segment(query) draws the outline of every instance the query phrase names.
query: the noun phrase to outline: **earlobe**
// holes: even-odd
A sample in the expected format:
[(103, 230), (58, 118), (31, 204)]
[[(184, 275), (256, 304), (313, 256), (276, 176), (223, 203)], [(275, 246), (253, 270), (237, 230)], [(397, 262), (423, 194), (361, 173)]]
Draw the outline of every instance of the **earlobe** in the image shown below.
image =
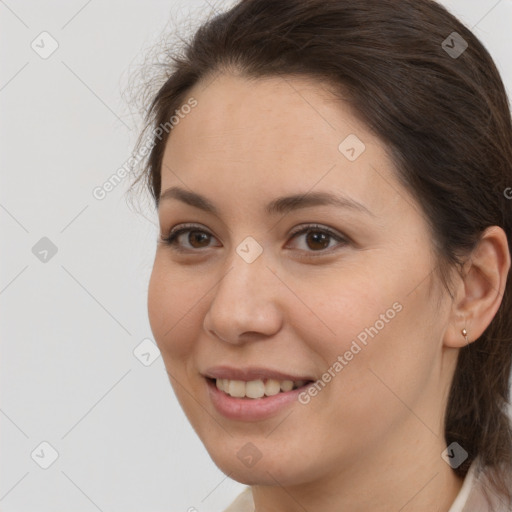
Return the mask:
[(460, 277), (457, 299), (452, 303), (452, 319), (444, 337), (444, 345), (453, 348), (460, 348), (477, 340), (488, 327), (496, 314), (501, 304), (511, 263), (511, 259), (506, 235), (502, 228), (495, 225), (486, 229), (482, 235), (480, 241), (463, 267), (468, 270)]
[[(468, 318), (461, 320), (459, 319), (451, 323), (445, 332), (443, 342), (444, 347), (456, 348), (462, 348), (475, 341), (478, 337), (472, 336), (472, 332)], [(462, 326), (469, 326), (467, 327), (460, 327)]]

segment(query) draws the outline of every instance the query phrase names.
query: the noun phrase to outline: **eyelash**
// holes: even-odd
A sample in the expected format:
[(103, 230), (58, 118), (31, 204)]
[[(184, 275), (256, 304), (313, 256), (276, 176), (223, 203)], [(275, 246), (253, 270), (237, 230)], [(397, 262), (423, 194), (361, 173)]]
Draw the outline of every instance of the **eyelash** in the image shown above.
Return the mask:
[[(172, 230), (167, 237), (160, 237), (161, 242), (171, 247), (175, 251), (182, 253), (187, 253), (203, 251), (208, 248), (198, 249), (185, 249), (177, 244), (177, 239), (181, 234), (194, 231), (206, 234), (213, 237), (213, 235), (207, 231), (203, 230), (200, 226), (192, 224), (185, 224), (178, 229)], [(300, 235), (312, 232), (317, 232), (325, 234), (337, 241), (342, 246), (347, 245), (350, 241), (349, 237), (339, 235), (329, 229), (316, 224), (303, 226), (290, 234), (291, 239)], [(314, 254), (308, 254), (308, 257), (316, 257), (331, 253), (333, 248), (314, 251), (305, 251), (305, 252)]]

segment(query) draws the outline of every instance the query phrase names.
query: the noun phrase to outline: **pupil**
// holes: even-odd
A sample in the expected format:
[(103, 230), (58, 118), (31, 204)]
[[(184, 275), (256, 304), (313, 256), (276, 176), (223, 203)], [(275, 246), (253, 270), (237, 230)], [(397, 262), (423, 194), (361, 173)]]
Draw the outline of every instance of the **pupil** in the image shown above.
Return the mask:
[[(327, 247), (328, 245), (327, 235), (325, 233), (315, 232), (311, 232), (311, 233), (307, 235), (308, 244), (310, 240), (313, 240), (313, 245), (318, 242), (318, 237), (323, 238), (324, 243), (320, 242), (320, 246), (319, 248), (321, 249), (326, 247), (325, 243), (327, 240)], [(311, 247), (314, 248), (316, 247)]]
[[(192, 247), (195, 244), (190, 241), (195, 239), (194, 238), (197, 240), (201, 238), (205, 239), (207, 240), (209, 235), (208, 235), (205, 233), (191, 231), (189, 235), (189, 242), (191, 242)], [(195, 233), (195, 237), (194, 236)]]

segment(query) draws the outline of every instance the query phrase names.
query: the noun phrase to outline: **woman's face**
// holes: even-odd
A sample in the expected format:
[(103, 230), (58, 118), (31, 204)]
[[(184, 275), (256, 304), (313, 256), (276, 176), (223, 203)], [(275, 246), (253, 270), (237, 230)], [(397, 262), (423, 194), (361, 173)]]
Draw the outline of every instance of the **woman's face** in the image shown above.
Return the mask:
[[(176, 395), (186, 415), (217, 466), (236, 480), (247, 484), (290, 485), (311, 482), (348, 472), (353, 476), (366, 473), (371, 468), (419, 460), (441, 460), (444, 406), (457, 352), (443, 347), (443, 336), (449, 322), (445, 295), (435, 280), (431, 237), (416, 201), (398, 182), (383, 144), (353, 116), (347, 104), (338, 101), (315, 81), (296, 78), (272, 78), (250, 82), (240, 77), (221, 75), (207, 86), (196, 86), (190, 93), (198, 103), (172, 130), (165, 152), (162, 169), (162, 194), (178, 186), (185, 194), (168, 193), (158, 206), (161, 236), (188, 223), (190, 231), (177, 235), (174, 245), (159, 242), (149, 287), (148, 307), (151, 326)], [(270, 394), (262, 398), (233, 398), (210, 382), (205, 375), (227, 377), (222, 383), (230, 393)], [(314, 385), (273, 395), (289, 379), (319, 381)], [(216, 209), (210, 212), (200, 202), (184, 200), (198, 194)], [(295, 201), (281, 201), (268, 210), (266, 206), (284, 196), (299, 196)], [(339, 203), (321, 201), (321, 193), (338, 198)]]

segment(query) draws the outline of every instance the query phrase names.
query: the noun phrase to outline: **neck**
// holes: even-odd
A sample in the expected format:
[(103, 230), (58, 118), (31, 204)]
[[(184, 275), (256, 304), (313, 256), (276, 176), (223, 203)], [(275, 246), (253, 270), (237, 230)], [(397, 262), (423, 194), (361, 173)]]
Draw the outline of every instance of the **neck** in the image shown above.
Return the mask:
[(398, 451), (394, 443), (387, 444), (390, 448), (365, 458), (361, 457), (335, 472), (322, 474), (316, 481), (289, 486), (251, 486), (256, 512), (303, 512), (307, 510), (322, 510), (322, 512), (339, 512), (340, 510), (354, 512), (427, 512), (437, 511), (448, 512), (462, 486), (463, 480), (456, 476), (452, 468), (440, 456), (446, 447), (443, 436), (436, 436), (424, 428), (423, 437), (402, 437), (402, 447)]

